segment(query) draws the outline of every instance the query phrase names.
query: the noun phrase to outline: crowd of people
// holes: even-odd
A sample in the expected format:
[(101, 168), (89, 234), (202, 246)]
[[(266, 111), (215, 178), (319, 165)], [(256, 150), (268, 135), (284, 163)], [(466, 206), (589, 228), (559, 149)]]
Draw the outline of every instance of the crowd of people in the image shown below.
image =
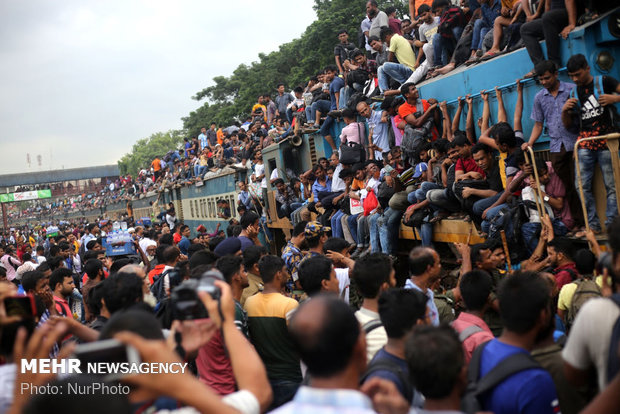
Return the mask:
[[(397, 19), (395, 9), (382, 10), (371, 0), (361, 30), (366, 39), (359, 49), (349, 42), (347, 31), (338, 32), (333, 64), (287, 93), (284, 83), (276, 86), (277, 95), (261, 94), (244, 123), (224, 129), (214, 123), (145, 167), (135, 177), (120, 177), (99, 193), (53, 207), (71, 209), (130, 199), (171, 186), (196, 184), (225, 168), (247, 170), (248, 181), (239, 181), (237, 206), (218, 200), (218, 216), (229, 225), (210, 233), (204, 225), (192, 229), (176, 217), (172, 204), (147, 225), (126, 214), (129, 252), (117, 254), (110, 243), (119, 227), (111, 220), (18, 228), (0, 239), (0, 414), (60, 410), (71, 412), (309, 412), (412, 413), (446, 412), (543, 413), (612, 412), (618, 406), (620, 322), (620, 228), (610, 152), (604, 141), (583, 142), (578, 151), (581, 181), (575, 172), (573, 149), (576, 139), (618, 132), (614, 103), (620, 102), (620, 84), (610, 76), (592, 76), (585, 56), (574, 55), (565, 63), (572, 83), (559, 81), (558, 35), (566, 36), (576, 25), (575, 2), (553, 3), (529, 11), (528, 2), (468, 1), (456, 6), (444, 0), (418, 5), (414, 19)], [(528, 48), (541, 89), (533, 100), (531, 133), (522, 130), (523, 82), (517, 80), (517, 106), (511, 120), (504, 106), (502, 90), (482, 91), (483, 111), (476, 124), (471, 96), (460, 97), (452, 116), (445, 102), (420, 98), (416, 83), (459, 66), (490, 59), (523, 44)], [(181, 374), (140, 374), (123, 377), (119, 382), (131, 385), (129, 394), (64, 395), (34, 392), (32, 386), (98, 383), (103, 379), (84, 374), (65, 377), (23, 371), (20, 361), (36, 358), (66, 358), (79, 345), (113, 338), (135, 349), (143, 362), (187, 362), (188, 370)], [(301, 131), (321, 134), (334, 152), (298, 177), (290, 167), (267, 174), (261, 150)], [(450, 217), (469, 221), (486, 241), (479, 244), (453, 243), (458, 264), (448, 270), (432, 242), (435, 224)], [(606, 191), (606, 220), (601, 224), (594, 204), (592, 176), (598, 162)], [(280, 252), (270, 240), (268, 223), (290, 219), (290, 238)], [(398, 241), (401, 224), (415, 228), (421, 239), (405, 256)], [(545, 127), (550, 140), (550, 162), (530, 153)], [(33, 299), (33, 311), (14, 315), (10, 300), (21, 294)], [(497, 95), (497, 123), (491, 123), (489, 93)], [(337, 119), (346, 124), (338, 136), (332, 136)], [(547, 41), (547, 60), (539, 49), (541, 37)], [(273, 187), (275, 206), (270, 206), (268, 194)], [(604, 229), (608, 246), (598, 245)], [(583, 185), (584, 200), (579, 199), (578, 185)], [(465, 115), (465, 131), (458, 129)]]
[[(492, 238), (481, 244), (455, 243), (459, 265), (453, 270), (444, 269), (439, 253), (431, 247), (415, 246), (399, 267), (389, 255), (377, 252), (351, 257), (356, 247), (317, 221), (298, 221), (285, 248), (275, 256), (259, 240), (260, 216), (250, 209), (224, 232), (209, 233), (200, 225), (194, 238), (188, 225), (156, 220), (152, 225), (129, 227), (134, 253), (115, 255), (108, 244), (118, 226), (110, 221), (60, 226), (40, 240), (23, 230), (16, 239), (0, 242), (0, 412), (42, 412), (54, 407), (69, 412), (128, 412), (188, 412), (308, 412), (330, 411), (409, 413), (443, 412), (548, 413), (607, 412), (618, 404), (618, 349), (620, 338), (615, 329), (620, 314), (615, 293), (620, 285), (620, 218), (609, 223), (609, 246), (601, 249), (592, 230), (586, 234), (591, 247), (578, 249), (572, 242), (555, 234), (551, 215), (542, 216), (542, 238), (531, 258), (511, 265), (501, 242)], [(35, 386), (65, 387), (69, 384), (91, 385), (103, 378), (84, 375), (62, 377), (23, 370), (22, 359), (67, 357), (78, 345), (112, 338), (136, 349), (142, 362), (188, 362), (188, 371), (181, 374), (138, 374), (120, 378), (121, 384), (129, 384), (128, 395), (97, 393), (71, 396), (35, 391)], [(32, 300), (31, 312), (16, 312), (11, 302), (21, 295)], [(118, 361), (113, 354), (100, 356), (98, 360)]]

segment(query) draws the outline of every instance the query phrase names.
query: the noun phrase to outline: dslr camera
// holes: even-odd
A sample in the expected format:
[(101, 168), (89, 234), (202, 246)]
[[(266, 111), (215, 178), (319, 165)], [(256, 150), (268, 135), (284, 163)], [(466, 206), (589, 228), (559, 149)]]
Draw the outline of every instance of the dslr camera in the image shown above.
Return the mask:
[(219, 301), (221, 294), (221, 290), (213, 283), (217, 280), (224, 280), (223, 275), (217, 270), (213, 269), (204, 273), (199, 279), (191, 279), (185, 281), (171, 291), (172, 316), (173, 320), (187, 320), (204, 319), (209, 317), (208, 312), (198, 295), (199, 291), (207, 292), (214, 300)]

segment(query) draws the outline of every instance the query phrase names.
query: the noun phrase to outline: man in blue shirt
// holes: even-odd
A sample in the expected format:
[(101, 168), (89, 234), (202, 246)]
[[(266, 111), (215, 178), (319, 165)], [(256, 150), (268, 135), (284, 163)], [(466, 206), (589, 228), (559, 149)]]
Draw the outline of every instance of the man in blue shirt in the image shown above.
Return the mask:
[(434, 326), (439, 326), (439, 313), (436, 305), (434, 301), (434, 295), (430, 287), (439, 279), (441, 271), (441, 265), (440, 258), (437, 252), (431, 248), (425, 247), (416, 247), (410, 252), (408, 260), (409, 267), (409, 271), (411, 275), (410, 279), (407, 279), (404, 288), (417, 290), (425, 294), (428, 299), (427, 303), (429, 310), (430, 323)]
[[(551, 309), (551, 295), (547, 282), (535, 272), (516, 272), (502, 282), (498, 293), (500, 312), (504, 326), (504, 330), (500, 337), (489, 341), (482, 350), (479, 369), (481, 378), (508, 357), (517, 353), (529, 353), (541, 338), (546, 338), (549, 331), (553, 329), (553, 313)], [(522, 413), (551, 414), (559, 411), (556, 389), (550, 374), (541, 367), (520, 371), (508, 377), (481, 397), (482, 410), (502, 414)]]
[[(330, 83), (329, 91), (330, 95), (329, 107), (329, 111), (335, 111), (339, 108), (340, 91), (345, 85), (344, 80), (337, 76), (338, 72), (338, 68), (334, 65), (329, 65), (324, 69), (325, 75), (325, 81)], [(331, 147), (334, 152), (338, 149), (331, 135), (330, 129), (334, 121), (332, 117), (328, 116), (323, 123), (319, 132), (325, 139)], [(324, 108), (316, 108), (322, 112)], [(320, 120), (317, 116), (316, 123)]]
[(535, 69), (538, 79), (543, 87), (535, 96), (532, 108), (531, 119), (535, 122), (527, 146), (533, 146), (542, 134), (545, 124), (549, 138), (550, 160), (554, 170), (563, 181), (572, 217), (579, 221), (579, 226), (583, 224), (583, 219), (580, 201), (575, 186), (575, 165), (573, 156), (574, 146), (577, 139), (577, 134), (566, 129), (562, 121), (562, 109), (575, 85), (560, 81), (558, 77), (558, 68), (552, 60), (545, 60), (536, 64)]
[(200, 149), (201, 151), (208, 147), (208, 142), (206, 132), (207, 132), (205, 127), (202, 127), (201, 129), (201, 133), (198, 137), (200, 144)]
[(182, 225), (180, 228), (180, 232), (183, 238), (179, 241), (178, 246), (182, 254), (186, 255), (187, 257), (188, 253), (188, 250), (191, 244), (189, 238), (191, 231), (190, 227), (186, 225)]

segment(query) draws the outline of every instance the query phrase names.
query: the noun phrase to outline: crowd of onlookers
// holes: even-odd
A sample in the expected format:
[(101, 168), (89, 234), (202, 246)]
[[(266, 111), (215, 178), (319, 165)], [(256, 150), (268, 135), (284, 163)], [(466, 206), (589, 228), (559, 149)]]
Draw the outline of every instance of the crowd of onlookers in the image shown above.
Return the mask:
[[(197, 412), (320, 412), (328, 410), (391, 413), (446, 412), (547, 413), (607, 412), (619, 402), (617, 352), (620, 338), (615, 329), (620, 313), (616, 296), (620, 266), (620, 221), (616, 218), (609, 226), (609, 244), (604, 251), (591, 230), (586, 234), (591, 247), (580, 248), (556, 234), (549, 214), (542, 218), (541, 240), (531, 258), (512, 264), (502, 243), (492, 238), (480, 244), (455, 243), (458, 264), (448, 266), (433, 247), (415, 246), (400, 264), (383, 252), (351, 256), (356, 247), (317, 221), (297, 221), (286, 246), (276, 254), (259, 241), (260, 215), (250, 208), (224, 230), (209, 234), (201, 224), (193, 237), (190, 227), (168, 217), (148, 225), (137, 225), (129, 218), (127, 225), (135, 253), (114, 255), (108, 244), (120, 226), (107, 219), (85, 225), (68, 224), (35, 233), (20, 228), (0, 242), (0, 381), (0, 412), (41, 412), (56, 406), (70, 412), (134, 412), (138, 409), (167, 412), (192, 408)], [(60, 377), (23, 370), (22, 359), (67, 357), (75, 345), (113, 339), (136, 348), (142, 362), (187, 362), (187, 370), (176, 374), (143, 373), (120, 378), (121, 384), (132, 384), (126, 394), (91, 391), (71, 397), (57, 393), (43, 393), (23, 383), (63, 388), (73, 384), (85, 386), (104, 381), (110, 386), (118, 382), (83, 374)], [(33, 299), (33, 311), (13, 313), (12, 297), (27, 294)], [(99, 354), (97, 362), (118, 362), (118, 353)]]

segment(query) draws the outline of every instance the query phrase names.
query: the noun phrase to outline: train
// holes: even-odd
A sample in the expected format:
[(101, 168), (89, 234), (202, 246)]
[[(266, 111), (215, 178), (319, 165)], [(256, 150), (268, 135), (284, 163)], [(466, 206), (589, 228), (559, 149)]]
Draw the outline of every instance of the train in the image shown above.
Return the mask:
[[(496, 86), (502, 90), (504, 103), (508, 114), (514, 113), (516, 102), (516, 80), (533, 68), (525, 47), (468, 68), (465, 64), (447, 74), (421, 82), (417, 85), (422, 99), (434, 98), (440, 101), (447, 101), (451, 117), (458, 106), (457, 97), (469, 94), (474, 98), (474, 112), (482, 115), (482, 102), (479, 91), (486, 90), (490, 92), (491, 123), (497, 119), (497, 107), (493, 90)], [(230, 201), (232, 216), (236, 216), (238, 181), (247, 179), (248, 172), (226, 167), (218, 173), (209, 173), (201, 184), (170, 188), (158, 193), (146, 194), (131, 202), (135, 219), (155, 216), (171, 201), (175, 206), (178, 219), (189, 225), (194, 235), (198, 225), (203, 224), (212, 232), (219, 222), (224, 230), (229, 222), (218, 217), (217, 200), (224, 199)], [(616, 8), (593, 21), (574, 29), (561, 44), (561, 58), (565, 63), (572, 54), (582, 53), (587, 57), (593, 75), (608, 75), (620, 80), (620, 66), (616, 60), (620, 55), (620, 8)], [(332, 150), (321, 135), (314, 132), (296, 134), (262, 150), (266, 177), (276, 168), (285, 180), (291, 175), (298, 175), (310, 169), (322, 157), (330, 157)], [(444, 220), (434, 224), (434, 243), (462, 242), (477, 243), (484, 241), (472, 223), (459, 220)], [(115, 219), (127, 212), (127, 202), (120, 202), (92, 211), (72, 211), (49, 219), (54, 220), (82, 220), (92, 221), (102, 216)], [(530, 116), (535, 94), (542, 88), (535, 79), (524, 80), (524, 96), (523, 123), (524, 136), (528, 138), (534, 124)], [(268, 203), (272, 220), (268, 225), (279, 244), (288, 237), (292, 228), (288, 219), (278, 219), (275, 208), (274, 189), (268, 188)], [(598, 214), (604, 218), (605, 201), (602, 180), (599, 173), (595, 178)], [(534, 150), (544, 159), (548, 159), (548, 137), (544, 131)], [(420, 240), (419, 235), (412, 227), (401, 226), (400, 237), (404, 240)], [(334, 122), (330, 135), (337, 139), (344, 124), (340, 122)], [(569, 81), (565, 68), (560, 68), (561, 80)], [(461, 120), (461, 129), (465, 129), (465, 116)]]

